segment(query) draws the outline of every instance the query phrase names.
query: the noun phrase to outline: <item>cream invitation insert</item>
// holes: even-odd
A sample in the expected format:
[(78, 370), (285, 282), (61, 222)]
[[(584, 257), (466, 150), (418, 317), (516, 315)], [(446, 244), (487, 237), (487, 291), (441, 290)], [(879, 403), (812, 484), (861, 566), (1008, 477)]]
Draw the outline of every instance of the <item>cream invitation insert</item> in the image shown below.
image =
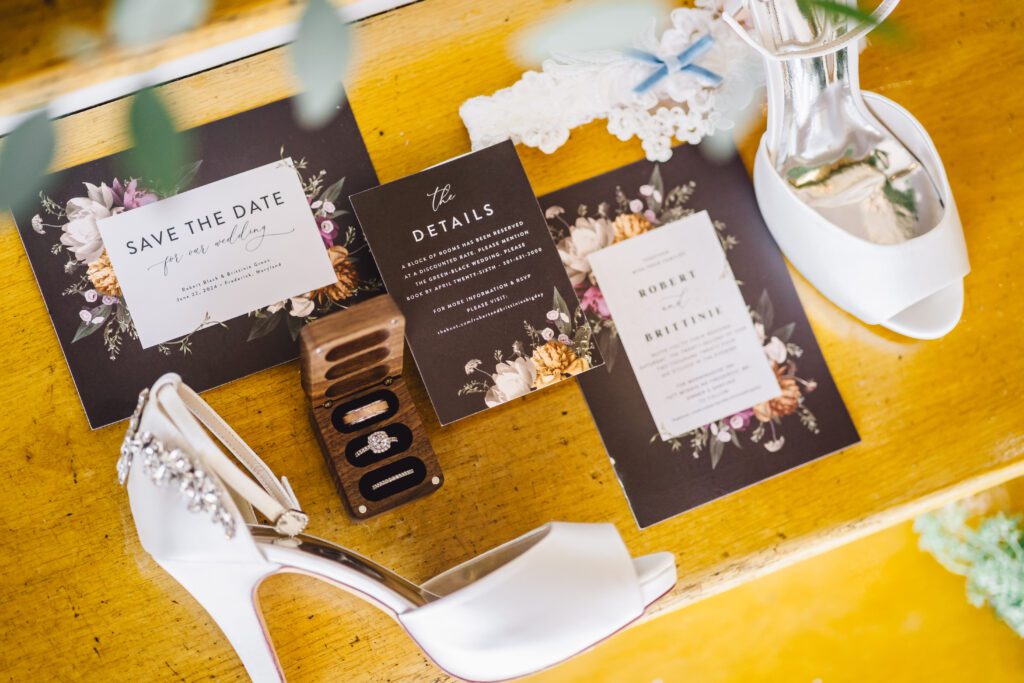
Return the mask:
[(336, 276), (299, 177), (290, 159), (283, 159), (171, 197), (99, 220), (97, 225), (144, 349), (336, 282)]
[(781, 391), (709, 216), (704, 211), (596, 252), (588, 258), (662, 440), (670, 439), (778, 396)]

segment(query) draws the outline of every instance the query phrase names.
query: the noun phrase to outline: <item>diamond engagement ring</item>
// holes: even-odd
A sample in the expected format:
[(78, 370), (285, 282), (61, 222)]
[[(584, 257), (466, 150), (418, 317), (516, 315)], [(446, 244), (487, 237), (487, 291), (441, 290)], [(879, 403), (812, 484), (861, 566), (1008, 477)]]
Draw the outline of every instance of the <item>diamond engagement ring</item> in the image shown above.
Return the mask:
[(367, 438), (367, 444), (355, 452), (355, 456), (358, 457), (370, 451), (376, 454), (384, 453), (389, 450), (392, 444), (398, 442), (398, 437), (389, 436), (385, 431), (380, 430), (371, 433)]

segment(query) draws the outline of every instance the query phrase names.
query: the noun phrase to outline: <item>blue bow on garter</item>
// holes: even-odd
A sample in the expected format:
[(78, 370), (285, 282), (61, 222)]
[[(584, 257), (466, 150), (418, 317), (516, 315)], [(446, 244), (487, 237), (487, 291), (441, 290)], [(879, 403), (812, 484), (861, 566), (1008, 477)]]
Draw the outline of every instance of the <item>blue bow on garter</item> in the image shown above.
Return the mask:
[(713, 46), (713, 38), (706, 34), (677, 55), (667, 57), (663, 59), (654, 54), (636, 49), (631, 49), (624, 51), (627, 55), (639, 60), (660, 67), (634, 88), (634, 93), (644, 93), (660, 81), (672, 74), (682, 72), (689, 72), (709, 81), (711, 85), (717, 86), (723, 81), (722, 77), (707, 69), (692, 63), (703, 55)]

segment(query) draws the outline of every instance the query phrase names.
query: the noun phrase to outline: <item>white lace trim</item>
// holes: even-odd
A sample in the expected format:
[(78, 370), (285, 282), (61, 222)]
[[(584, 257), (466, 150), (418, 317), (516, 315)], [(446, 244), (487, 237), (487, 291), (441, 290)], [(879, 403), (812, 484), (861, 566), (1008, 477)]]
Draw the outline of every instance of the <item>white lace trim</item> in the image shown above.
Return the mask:
[(606, 119), (608, 131), (623, 141), (638, 137), (649, 161), (669, 160), (674, 139), (692, 144), (706, 136), (732, 127), (731, 114), (745, 105), (761, 72), (758, 57), (721, 18), (722, 0), (698, 0), (696, 8), (673, 10), (670, 25), (658, 39), (654, 19), (635, 46), (663, 58), (677, 55), (705, 33), (715, 39), (712, 48), (696, 63), (724, 77), (723, 85), (714, 86), (687, 71), (672, 73), (643, 94), (635, 94), (632, 89), (652, 73), (652, 66), (620, 52), (597, 52), (574, 55), (560, 55), (544, 61), (541, 71), (526, 71), (518, 82), (489, 96), (473, 97), (459, 108), (474, 151), (508, 139), (551, 154), (568, 140), (571, 129), (599, 119)]

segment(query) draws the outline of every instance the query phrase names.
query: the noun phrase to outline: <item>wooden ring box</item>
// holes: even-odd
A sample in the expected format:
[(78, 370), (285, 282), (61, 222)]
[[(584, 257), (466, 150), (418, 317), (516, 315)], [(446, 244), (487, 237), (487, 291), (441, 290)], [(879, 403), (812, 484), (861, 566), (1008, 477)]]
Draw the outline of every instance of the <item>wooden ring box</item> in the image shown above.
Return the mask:
[(310, 323), (300, 332), (301, 375), (303, 388), (309, 400), (313, 427), (332, 476), (351, 517), (363, 520), (430, 493), (442, 486), (443, 475), (402, 375), (404, 343), (404, 318), (390, 295), (380, 295)]

